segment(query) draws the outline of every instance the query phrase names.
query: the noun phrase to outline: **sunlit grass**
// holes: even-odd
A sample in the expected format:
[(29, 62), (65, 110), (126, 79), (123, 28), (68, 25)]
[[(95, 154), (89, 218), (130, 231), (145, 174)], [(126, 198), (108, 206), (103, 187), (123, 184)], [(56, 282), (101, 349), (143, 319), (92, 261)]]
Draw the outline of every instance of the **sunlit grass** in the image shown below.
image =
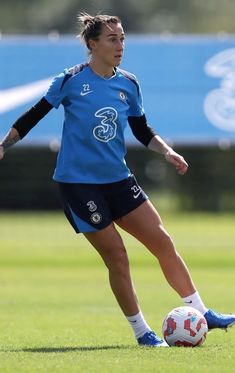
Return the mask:
[[(159, 371), (170, 372), (232, 372), (234, 368), (235, 338), (235, 329), (225, 333), (221, 331), (212, 331), (203, 346), (193, 349), (178, 348), (162, 349), (142, 349), (137, 346), (130, 328), (118, 307), (110, 290), (107, 279), (107, 272), (97, 254), (81, 235), (75, 235), (62, 214), (63, 213), (30, 213), (24, 214), (0, 213), (1, 244), (0, 249), (0, 310), (0, 372), (69, 372), (114, 373)], [(206, 304), (222, 312), (235, 311), (234, 283), (235, 248), (234, 215), (192, 214), (162, 212), (163, 219), (176, 244), (189, 266), (194, 279)], [(161, 324), (166, 313), (172, 308), (181, 304), (179, 297), (170, 289), (163, 276), (155, 259), (135, 240), (123, 233), (124, 238), (129, 254), (134, 282), (142, 309), (148, 322), (158, 334), (161, 334)]]

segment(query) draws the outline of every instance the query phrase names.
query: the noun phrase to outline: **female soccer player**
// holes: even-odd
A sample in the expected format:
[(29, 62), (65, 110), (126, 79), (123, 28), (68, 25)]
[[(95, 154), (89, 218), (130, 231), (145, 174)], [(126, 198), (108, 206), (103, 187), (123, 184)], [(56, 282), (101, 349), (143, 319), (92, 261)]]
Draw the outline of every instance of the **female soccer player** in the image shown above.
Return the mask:
[(128, 122), (135, 137), (149, 149), (163, 155), (176, 169), (180, 175), (185, 175), (188, 165), (182, 156), (178, 154), (157, 135), (147, 123), (142, 102), (140, 86), (135, 76), (119, 68), (123, 55), (125, 34), (120, 20), (117, 16), (101, 15), (92, 16), (84, 13), (78, 16), (82, 27), (80, 35), (89, 50), (89, 59), (87, 63), (78, 65), (65, 71), (55, 78), (44, 97), (16, 121), (0, 145), (0, 158), (7, 149), (25, 136), (33, 126), (49, 112), (53, 107), (58, 108), (61, 103), (64, 107), (65, 117), (61, 146), (53, 179), (58, 183), (66, 216), (76, 232), (82, 232), (99, 253), (108, 269), (110, 285), (119, 305), (131, 326), (139, 344), (151, 346), (168, 346), (165, 342), (155, 334), (145, 320), (140, 308), (130, 275), (127, 252), (116, 226), (120, 227), (136, 238), (156, 257), (167, 280), (186, 304), (198, 309), (206, 318), (209, 329), (216, 328), (225, 329), (235, 323), (235, 315), (222, 315), (206, 308), (197, 291), (184, 262), (176, 250), (171, 238), (164, 227), (159, 215), (127, 166), (124, 159), (126, 152), (124, 140), (124, 130)]

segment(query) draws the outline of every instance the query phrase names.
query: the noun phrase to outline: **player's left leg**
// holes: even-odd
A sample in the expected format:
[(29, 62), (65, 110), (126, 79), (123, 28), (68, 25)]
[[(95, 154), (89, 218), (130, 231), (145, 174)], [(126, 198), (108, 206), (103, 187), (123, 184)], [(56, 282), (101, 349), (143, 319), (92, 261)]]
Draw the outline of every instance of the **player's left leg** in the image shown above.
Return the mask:
[(146, 246), (149, 250), (158, 260), (164, 274), (168, 282), (176, 291), (181, 297), (185, 303), (196, 308), (203, 313), (207, 321), (209, 329), (218, 328), (225, 329), (235, 324), (235, 315), (223, 315), (207, 309), (201, 299), (196, 289), (186, 265), (181, 257), (177, 252), (173, 242), (163, 225), (162, 221), (158, 213), (150, 201), (146, 201), (138, 207), (126, 215), (115, 221), (119, 226), (137, 239)]
[(187, 268), (183, 260), (177, 252), (171, 238), (163, 226), (162, 220), (150, 201), (147, 201), (131, 212), (115, 222), (123, 229), (129, 233), (145, 245), (158, 260), (165, 276), (170, 285), (174, 288), (181, 297), (186, 297), (195, 292), (196, 290)]

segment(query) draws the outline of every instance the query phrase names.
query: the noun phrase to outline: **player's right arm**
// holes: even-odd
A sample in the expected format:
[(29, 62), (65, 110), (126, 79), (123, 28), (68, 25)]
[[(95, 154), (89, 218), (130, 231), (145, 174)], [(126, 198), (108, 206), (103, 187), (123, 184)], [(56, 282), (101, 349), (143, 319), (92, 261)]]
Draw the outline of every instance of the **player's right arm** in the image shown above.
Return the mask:
[(13, 145), (23, 138), (53, 107), (58, 108), (61, 103), (66, 95), (66, 88), (65, 90), (66, 83), (69, 77), (73, 76), (73, 72), (67, 69), (62, 73), (55, 77), (50, 86), (45, 96), (27, 111), (20, 117), (16, 121), (5, 137), (0, 143), (0, 161), (4, 156), (5, 151)]
[(0, 161), (4, 156), (4, 155), (8, 148), (15, 144), (16, 143), (20, 140), (20, 137), (18, 131), (14, 128), (12, 127), (2, 141), (1, 140), (0, 147)]
[(40, 101), (33, 106), (20, 117), (18, 118), (2, 141), (0, 143), (0, 161), (4, 156), (5, 152), (12, 146), (25, 137), (30, 130), (54, 107), (43, 97)]

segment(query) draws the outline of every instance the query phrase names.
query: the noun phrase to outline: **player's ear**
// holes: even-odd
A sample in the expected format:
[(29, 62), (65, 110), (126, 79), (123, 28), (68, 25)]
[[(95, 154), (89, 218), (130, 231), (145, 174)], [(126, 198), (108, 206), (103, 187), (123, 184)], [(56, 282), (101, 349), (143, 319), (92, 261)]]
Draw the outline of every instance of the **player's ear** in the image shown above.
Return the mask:
[(97, 47), (97, 40), (93, 39), (89, 39), (89, 48), (91, 51), (96, 49)]

